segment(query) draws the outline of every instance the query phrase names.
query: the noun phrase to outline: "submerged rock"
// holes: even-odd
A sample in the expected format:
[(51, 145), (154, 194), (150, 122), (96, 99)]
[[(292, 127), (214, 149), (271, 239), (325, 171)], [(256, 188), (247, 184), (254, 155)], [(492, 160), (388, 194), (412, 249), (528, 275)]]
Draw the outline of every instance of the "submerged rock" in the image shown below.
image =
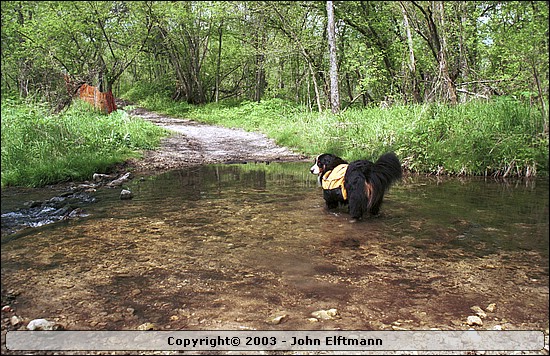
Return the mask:
[(333, 309), (325, 310), (319, 310), (311, 313), (311, 316), (316, 317), (314, 318), (325, 320), (329, 320), (334, 319), (338, 317), (338, 313), (337, 309), (331, 308)]
[(467, 324), (471, 326), (478, 325), (478, 326), (482, 326), (484, 324), (479, 316), (468, 316), (467, 320)]
[(133, 194), (130, 190), (126, 189), (123, 189), (120, 194), (120, 199), (123, 200), (131, 199), (133, 198)]
[(27, 329), (32, 331), (33, 330), (57, 330), (61, 329), (60, 325), (52, 321), (49, 321), (45, 319), (34, 319), (27, 325)]
[(18, 209), (14, 211), (3, 213), (1, 217), (2, 234), (10, 234), (27, 227), (38, 227), (70, 218), (83, 217), (87, 216), (83, 211), (81, 207), (95, 202), (96, 198), (84, 192), (67, 192), (42, 202), (32, 201), (22, 204), (27, 207)]

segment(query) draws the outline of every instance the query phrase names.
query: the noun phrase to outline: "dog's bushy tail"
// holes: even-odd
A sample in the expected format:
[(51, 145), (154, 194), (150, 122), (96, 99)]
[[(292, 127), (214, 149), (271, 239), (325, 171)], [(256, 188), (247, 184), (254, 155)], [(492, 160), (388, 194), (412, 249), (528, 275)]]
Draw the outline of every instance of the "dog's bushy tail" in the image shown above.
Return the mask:
[(386, 192), (390, 186), (402, 177), (402, 171), (401, 164), (395, 153), (391, 152), (383, 155), (374, 163), (366, 160), (357, 161), (350, 163), (346, 175), (346, 189), (348, 193), (349, 207), (351, 217), (357, 219), (368, 213), (377, 215)]
[(368, 211), (375, 215), (378, 214), (384, 195), (391, 185), (402, 177), (402, 169), (401, 164), (397, 156), (392, 152), (383, 155), (378, 159), (371, 170), (369, 182), (372, 187), (368, 201)]

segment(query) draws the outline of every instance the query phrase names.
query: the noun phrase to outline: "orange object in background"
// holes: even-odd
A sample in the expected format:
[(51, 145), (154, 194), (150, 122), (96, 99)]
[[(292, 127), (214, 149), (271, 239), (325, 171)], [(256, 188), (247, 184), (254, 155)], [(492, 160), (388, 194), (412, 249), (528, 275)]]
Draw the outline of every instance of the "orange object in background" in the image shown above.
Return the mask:
[(109, 114), (117, 109), (114, 97), (111, 91), (103, 92), (99, 91), (98, 87), (91, 86), (87, 84), (83, 84), (77, 91), (79, 98), (93, 105), (97, 109), (101, 110)]

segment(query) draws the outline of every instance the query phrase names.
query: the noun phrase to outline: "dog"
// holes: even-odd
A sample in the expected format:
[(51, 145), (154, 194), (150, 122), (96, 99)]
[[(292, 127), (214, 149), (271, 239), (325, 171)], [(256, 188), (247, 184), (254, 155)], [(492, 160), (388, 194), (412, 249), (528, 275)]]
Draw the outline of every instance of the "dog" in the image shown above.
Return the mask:
[(368, 160), (359, 160), (349, 163), (334, 154), (325, 153), (315, 157), (314, 164), (310, 169), (310, 173), (318, 175), (318, 180), (323, 189), (323, 197), (328, 209), (334, 209), (341, 205), (348, 205), (349, 213), (353, 222), (360, 220), (367, 215), (378, 215), (386, 192), (392, 184), (401, 179), (402, 175), (401, 163), (395, 153), (390, 152), (383, 155), (374, 163)]

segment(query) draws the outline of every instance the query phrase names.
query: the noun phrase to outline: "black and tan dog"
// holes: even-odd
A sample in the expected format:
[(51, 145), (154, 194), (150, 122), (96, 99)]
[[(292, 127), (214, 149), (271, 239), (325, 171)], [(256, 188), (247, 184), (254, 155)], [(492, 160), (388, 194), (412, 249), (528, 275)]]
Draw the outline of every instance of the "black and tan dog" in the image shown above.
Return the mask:
[(320, 183), (323, 189), (323, 196), (328, 209), (338, 208), (339, 204), (349, 205), (349, 212), (353, 221), (359, 220), (366, 214), (378, 215), (385, 194), (391, 185), (402, 177), (402, 170), (400, 162), (397, 156), (393, 152), (382, 155), (375, 163), (368, 160), (359, 160), (348, 163), (336, 155), (325, 153), (316, 157), (314, 165), (310, 168), (310, 172), (318, 175)]

